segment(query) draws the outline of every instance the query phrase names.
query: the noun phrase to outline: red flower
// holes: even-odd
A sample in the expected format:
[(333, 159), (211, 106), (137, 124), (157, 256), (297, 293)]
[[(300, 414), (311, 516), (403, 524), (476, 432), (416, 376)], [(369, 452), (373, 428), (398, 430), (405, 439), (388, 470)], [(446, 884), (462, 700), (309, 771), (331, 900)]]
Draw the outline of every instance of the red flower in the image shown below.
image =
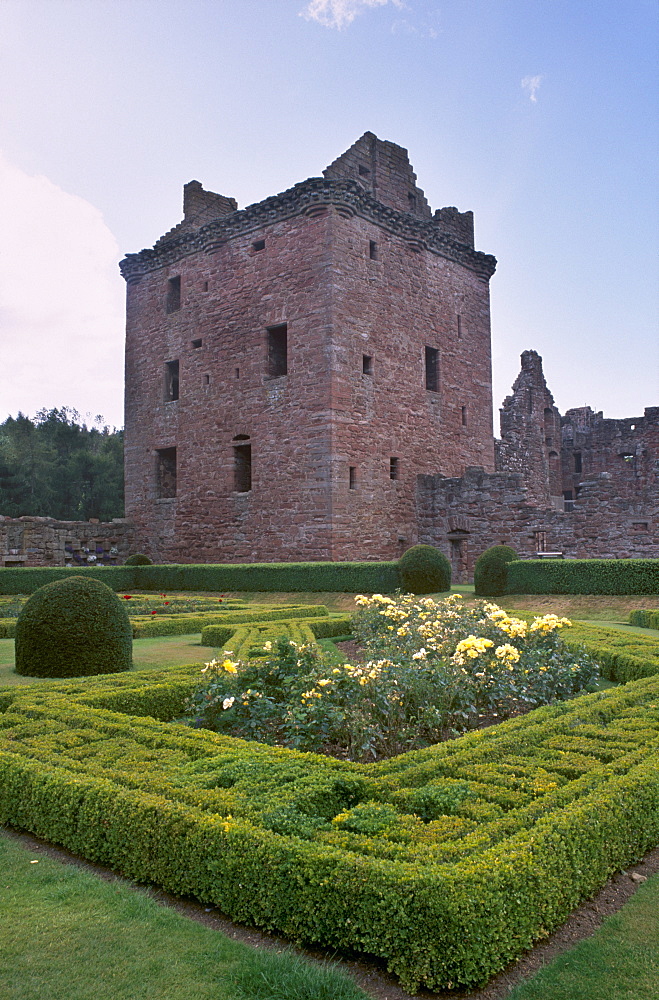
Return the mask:
[(124, 595), (123, 599), (129, 600), (131, 599), (131, 595)]
[(157, 611), (156, 610), (152, 610), (151, 615), (156, 615), (157, 613)]
[(166, 607), (168, 605), (172, 602), (168, 601), (165, 601), (164, 603)]
[(167, 597), (166, 596), (166, 594), (162, 593), (159, 595), (163, 598)]

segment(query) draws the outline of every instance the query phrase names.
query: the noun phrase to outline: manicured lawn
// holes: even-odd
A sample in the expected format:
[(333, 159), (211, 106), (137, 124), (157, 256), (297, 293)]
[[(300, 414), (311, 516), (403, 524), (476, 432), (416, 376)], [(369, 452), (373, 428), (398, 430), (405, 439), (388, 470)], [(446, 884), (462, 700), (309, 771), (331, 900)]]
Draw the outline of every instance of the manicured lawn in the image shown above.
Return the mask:
[(596, 933), (556, 959), (532, 979), (514, 989), (506, 1000), (610, 1000), (656, 1000), (659, 994), (659, 875), (655, 875), (644, 884), (622, 910), (608, 919)]
[(0, 996), (7, 1000), (367, 1000), (366, 995), (347, 976), (331, 967), (308, 963), (290, 954), (248, 947), (156, 903), (145, 894), (119, 881), (105, 881), (74, 866), (64, 864), (28, 850), (0, 834)]
[[(138, 639), (133, 640), (133, 661), (135, 670), (161, 669), (186, 664), (207, 662), (213, 655), (213, 648), (201, 646), (199, 633), (192, 634)], [(14, 639), (0, 639), (0, 686), (35, 683), (40, 679), (31, 677), (21, 677), (14, 673)]]

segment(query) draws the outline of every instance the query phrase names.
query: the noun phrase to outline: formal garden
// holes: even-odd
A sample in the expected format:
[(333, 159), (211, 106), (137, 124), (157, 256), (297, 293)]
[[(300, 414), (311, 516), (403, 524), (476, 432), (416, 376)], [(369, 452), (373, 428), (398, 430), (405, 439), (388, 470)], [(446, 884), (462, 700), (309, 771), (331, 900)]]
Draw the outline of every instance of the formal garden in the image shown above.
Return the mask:
[[(297, 564), (274, 567), (249, 567), (133, 566), (82, 571), (0, 570), (0, 820), (141, 883), (191, 898), (237, 921), (340, 956), (357, 954), (388, 967), (406, 991), (477, 988), (558, 926), (616, 872), (659, 844), (659, 606), (657, 561), (567, 561), (563, 564), (502, 562), (470, 587), (450, 589), (450, 572), (421, 552), (416, 564)], [(208, 939), (209, 989), (189, 996), (337, 998), (367, 996), (331, 967), (313, 967), (313, 985), (303, 983), (309, 967), (288, 954), (252, 959)], [(12, 882), (32, 877), (14, 846), (5, 844)], [(146, 902), (137, 905), (139, 921), (148, 920)], [(188, 996), (164, 991), (126, 996)], [(567, 603), (579, 608), (579, 619), (565, 614)]]

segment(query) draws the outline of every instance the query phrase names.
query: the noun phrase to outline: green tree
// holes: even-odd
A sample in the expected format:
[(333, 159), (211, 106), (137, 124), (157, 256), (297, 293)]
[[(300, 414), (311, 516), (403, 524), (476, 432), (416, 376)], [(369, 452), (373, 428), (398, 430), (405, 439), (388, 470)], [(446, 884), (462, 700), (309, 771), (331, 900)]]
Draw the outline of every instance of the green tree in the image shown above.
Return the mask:
[(19, 412), (17, 418), (9, 417), (0, 427), (0, 513), (9, 516), (33, 515), (72, 520), (87, 520), (91, 517), (106, 520), (123, 516), (123, 432), (104, 425), (102, 417), (96, 417), (91, 427), (82, 421), (79, 413), (72, 408), (64, 408), (39, 411), (33, 420)]

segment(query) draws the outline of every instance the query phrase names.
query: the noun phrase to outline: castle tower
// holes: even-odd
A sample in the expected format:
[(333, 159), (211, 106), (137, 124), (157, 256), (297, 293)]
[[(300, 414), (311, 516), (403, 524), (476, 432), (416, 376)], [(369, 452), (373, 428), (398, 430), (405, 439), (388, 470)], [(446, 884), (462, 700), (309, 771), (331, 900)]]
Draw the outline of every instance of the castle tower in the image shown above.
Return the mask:
[(127, 516), (136, 526), (144, 549), (158, 559), (185, 562), (395, 558), (417, 540), (415, 488), (417, 474), (461, 475), (468, 465), (494, 470), (491, 406), (489, 280), (495, 268), (494, 258), (474, 250), (473, 216), (450, 207), (432, 213), (403, 148), (367, 133), (317, 177), (240, 211), (233, 200), (207, 191), (195, 180), (184, 187), (184, 220), (149, 249), (127, 256), (120, 265), (127, 285), (125, 458)]

